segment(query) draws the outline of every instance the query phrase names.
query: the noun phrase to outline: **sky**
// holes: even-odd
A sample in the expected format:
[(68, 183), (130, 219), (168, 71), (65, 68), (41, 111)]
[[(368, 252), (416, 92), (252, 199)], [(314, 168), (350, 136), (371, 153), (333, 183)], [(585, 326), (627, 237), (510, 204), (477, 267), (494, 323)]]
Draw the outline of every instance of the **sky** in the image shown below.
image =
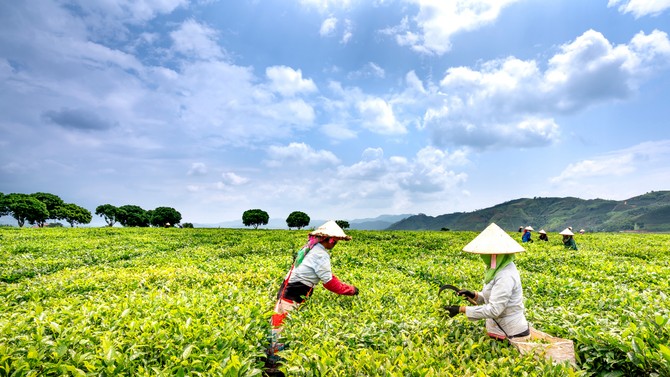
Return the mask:
[[(670, 189), (670, 0), (549, 1), (535, 0), (28, 0), (0, 2), (0, 193), (49, 192), (92, 211), (101, 204), (137, 205), (147, 210), (167, 205), (182, 213), (182, 222), (215, 223), (240, 219), (247, 209), (262, 209), (275, 219), (284, 219), (293, 211), (303, 211), (314, 219), (363, 219), (388, 214), (424, 214), (432, 216), (480, 209), (518, 198), (571, 197), (622, 200), (648, 192)], [(95, 214), (92, 224), (105, 223)]]

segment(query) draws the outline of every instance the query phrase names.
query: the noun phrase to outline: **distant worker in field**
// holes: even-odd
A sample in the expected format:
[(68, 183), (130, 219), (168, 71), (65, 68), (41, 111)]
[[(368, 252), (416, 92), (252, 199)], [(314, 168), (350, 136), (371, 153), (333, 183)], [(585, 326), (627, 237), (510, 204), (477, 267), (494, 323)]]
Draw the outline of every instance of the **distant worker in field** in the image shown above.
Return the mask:
[(542, 229), (538, 232), (539, 234), (539, 240), (546, 241), (548, 241), (548, 237), (545, 230), (543, 229)]
[(522, 240), (523, 243), (530, 242), (532, 243), (533, 241), (531, 238), (531, 233), (534, 229), (530, 226), (527, 226), (523, 229)]
[(289, 311), (295, 309), (310, 296), (314, 288), (319, 282), (323, 282), (324, 288), (339, 295), (358, 295), (359, 291), (355, 286), (346, 284), (340, 281), (331, 271), (330, 253), (340, 239), (347, 241), (352, 239), (334, 221), (330, 220), (309, 233), (308, 241), (298, 252), (291, 268), (287, 274), (277, 294), (277, 300), (271, 320), (272, 329), (270, 347), (268, 351), (268, 361), (275, 364), (280, 359), (275, 355), (285, 347), (278, 341), (283, 322)]
[(576, 243), (574, 239), (574, 233), (569, 229), (571, 228), (567, 228), (562, 231), (559, 234), (563, 236), (562, 242), (566, 248), (574, 250), (578, 250)]
[(478, 306), (449, 306), (445, 307), (451, 318), (463, 312), (471, 321), (486, 319), (486, 330), (489, 336), (495, 339), (502, 340), (506, 338), (514, 338), (518, 340), (524, 340), (530, 336), (530, 329), (525, 314), (525, 310), (523, 302), (523, 292), (520, 275), (514, 263), (516, 253), (525, 251), (521, 245), (494, 223), (492, 223), (473, 240), (463, 248), (464, 251), (480, 255), (486, 266), (484, 277), (484, 286), (481, 292), (466, 290), (459, 290), (456, 294), (465, 297)]

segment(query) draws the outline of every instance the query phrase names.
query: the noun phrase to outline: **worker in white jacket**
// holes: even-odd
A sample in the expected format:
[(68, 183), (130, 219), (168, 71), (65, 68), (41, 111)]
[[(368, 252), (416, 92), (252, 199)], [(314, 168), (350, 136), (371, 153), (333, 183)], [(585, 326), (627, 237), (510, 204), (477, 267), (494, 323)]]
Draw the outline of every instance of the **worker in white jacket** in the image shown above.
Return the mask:
[(457, 294), (468, 298), (476, 302), (478, 306), (450, 306), (446, 307), (451, 318), (463, 312), (470, 320), (486, 319), (486, 328), (488, 335), (496, 339), (515, 338), (515, 340), (522, 340), (530, 336), (530, 329), (524, 313), (523, 292), (522, 285), (519, 273), (514, 263), (514, 258), (516, 253), (526, 250), (493, 222), (472, 241), (464, 247), (464, 251), (480, 255), (486, 265), (484, 281), (484, 286), (481, 292), (465, 290), (460, 290)]

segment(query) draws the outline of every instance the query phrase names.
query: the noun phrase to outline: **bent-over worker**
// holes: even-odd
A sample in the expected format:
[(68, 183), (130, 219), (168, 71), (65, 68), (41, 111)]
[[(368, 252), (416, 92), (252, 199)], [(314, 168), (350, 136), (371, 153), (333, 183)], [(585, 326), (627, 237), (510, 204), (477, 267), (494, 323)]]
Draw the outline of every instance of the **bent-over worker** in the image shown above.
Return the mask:
[(524, 340), (530, 336), (530, 328), (525, 316), (525, 310), (523, 300), (523, 290), (519, 273), (514, 263), (515, 253), (525, 251), (522, 246), (513, 239), (503, 230), (493, 222), (485, 229), (476, 238), (462, 249), (467, 252), (479, 254), (486, 265), (484, 277), (484, 286), (481, 292), (465, 290), (460, 290), (457, 294), (476, 301), (477, 306), (446, 306), (451, 318), (463, 312), (471, 321), (486, 319), (486, 331), (490, 337), (501, 340), (507, 338), (517, 338), (517, 340)]
[(319, 282), (323, 282), (323, 286), (330, 291), (342, 295), (357, 295), (360, 291), (354, 286), (343, 283), (331, 272), (330, 253), (339, 240), (351, 240), (351, 237), (345, 234), (335, 221), (330, 220), (309, 233), (308, 241), (298, 253), (292, 266), (282, 284), (277, 295), (277, 300), (271, 320), (272, 329), (270, 349), (268, 351), (269, 358), (276, 360), (275, 353), (283, 349), (283, 344), (277, 342), (281, 331), (283, 322), (289, 311), (295, 309), (310, 296), (314, 288)]
[(563, 237), (562, 241), (565, 247), (569, 249), (576, 250), (578, 249), (576, 243), (574, 239), (574, 233), (569, 229), (571, 228), (567, 228), (562, 231), (559, 234), (563, 236)]

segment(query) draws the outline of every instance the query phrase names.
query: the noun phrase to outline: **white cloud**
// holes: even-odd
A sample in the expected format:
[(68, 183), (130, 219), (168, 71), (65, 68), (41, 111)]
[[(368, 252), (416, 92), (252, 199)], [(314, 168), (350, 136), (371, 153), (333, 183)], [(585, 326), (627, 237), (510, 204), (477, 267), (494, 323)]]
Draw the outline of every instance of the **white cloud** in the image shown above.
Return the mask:
[(319, 34), (323, 37), (331, 36), (334, 32), (338, 21), (336, 17), (330, 17), (325, 20), (322, 23)]
[(338, 164), (339, 160), (332, 152), (324, 150), (316, 150), (304, 143), (299, 143), (293, 142), (286, 146), (270, 146), (267, 151), (268, 158), (265, 162), (266, 165), (273, 167), (286, 166), (304, 166), (333, 165)]
[(670, 163), (670, 140), (661, 140), (642, 143), (629, 148), (615, 151), (589, 159), (570, 164), (557, 176), (551, 178), (550, 182), (556, 184), (562, 183), (579, 182), (593, 178), (625, 176), (641, 170), (650, 171), (660, 168), (666, 170)]
[(194, 162), (196, 163), (192, 163), (187, 175), (192, 176), (202, 176), (207, 174), (208, 170), (206, 164), (201, 162)]
[[(419, 6), (419, 12), (414, 20), (421, 33), (410, 30), (406, 19), (395, 29), (397, 42), (401, 45), (410, 47), (414, 50), (421, 53), (442, 55), (451, 49), (451, 37), (460, 32), (471, 31), (494, 22), (498, 17), (503, 8), (520, 0), (459, 0), (447, 1), (425, 0), (411, 0)], [(384, 32), (388, 34), (392, 29), (385, 29)]]
[(378, 78), (384, 78), (386, 73), (384, 69), (377, 64), (373, 62), (369, 62), (359, 70), (351, 72), (347, 75), (347, 79), (354, 80), (364, 78), (371, 78), (369, 77)]
[(350, 19), (345, 19), (344, 22), (344, 28), (340, 43), (345, 44), (346, 44), (352, 39), (353, 35), (353, 23)]
[(628, 13), (632, 13), (637, 18), (649, 15), (654, 16), (662, 14), (666, 9), (670, 8), (670, 0), (609, 0), (608, 7), (613, 7), (618, 6), (618, 11), (625, 14)]
[(373, 132), (386, 135), (407, 133), (405, 127), (399, 122), (395, 118), (392, 107), (387, 102), (380, 98), (369, 98), (357, 104), (357, 108), (361, 117), (362, 125), (367, 129)]
[(348, 128), (346, 125), (340, 124), (330, 123), (324, 125), (320, 127), (321, 132), (325, 134), (328, 138), (339, 141), (353, 139), (357, 137), (357, 133)]
[(301, 3), (308, 6), (313, 7), (322, 12), (327, 12), (332, 9), (346, 9), (349, 7), (353, 0), (300, 0)]
[(317, 91), (317, 87), (311, 79), (303, 79), (301, 70), (295, 70), (289, 67), (283, 66), (273, 66), (266, 69), (266, 75), (270, 81), (270, 85), (271, 89), (285, 96), (292, 96), (301, 93), (309, 93)]
[(243, 185), (249, 182), (249, 179), (245, 177), (240, 176), (233, 172), (225, 172), (223, 173), (222, 174), (222, 180), (221, 182), (226, 185), (234, 186), (238, 186)]
[(76, 0), (72, 2), (76, 2), (86, 13), (95, 13), (119, 20), (124, 20), (135, 23), (149, 20), (160, 14), (168, 14), (177, 8), (188, 4), (188, 0), (130, 0), (98, 1)]
[(173, 43), (173, 47), (174, 51), (178, 52), (190, 58), (196, 58), (205, 60), (220, 59), (224, 57), (223, 51), (216, 41), (217, 31), (192, 19), (183, 22), (178, 29), (170, 33)]
[(440, 83), (439, 91), (430, 91), (425, 100), (427, 107), (424, 116), (424, 126), (431, 131), (436, 145), (468, 145), (480, 148), (495, 146), (530, 147), (544, 146), (558, 141), (559, 126), (554, 119), (559, 116), (575, 112), (602, 102), (627, 98), (635, 92), (640, 82), (666, 63), (670, 57), (670, 43), (665, 33), (654, 31), (649, 34), (639, 33), (626, 45), (612, 46), (600, 33), (590, 30), (571, 42), (560, 47), (559, 53), (549, 59), (546, 71), (542, 72), (535, 61), (523, 61), (512, 57), (483, 63), (478, 70), (465, 67), (450, 68)]

